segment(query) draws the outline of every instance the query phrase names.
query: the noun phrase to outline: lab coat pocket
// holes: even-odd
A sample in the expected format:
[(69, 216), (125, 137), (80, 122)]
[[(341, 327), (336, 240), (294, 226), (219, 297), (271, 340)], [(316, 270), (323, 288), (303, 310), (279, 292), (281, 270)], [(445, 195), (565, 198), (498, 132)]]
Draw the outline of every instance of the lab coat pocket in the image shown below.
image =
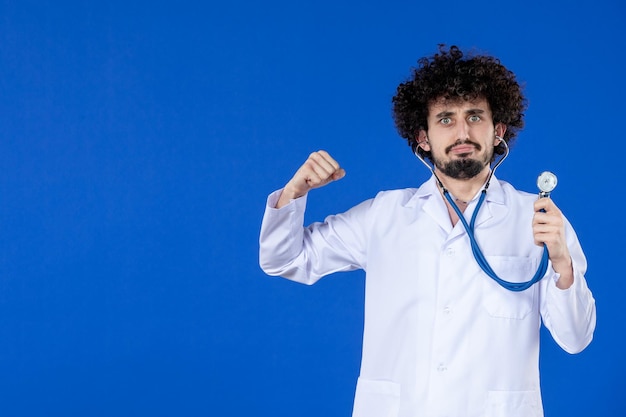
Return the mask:
[(353, 417), (397, 417), (399, 413), (400, 397), (400, 385), (391, 381), (381, 380), (371, 380), (359, 378), (357, 384), (354, 404)]
[[(515, 319), (523, 319), (531, 312), (536, 301), (536, 284), (526, 290), (519, 292), (509, 290), (501, 286), (491, 278), (484, 274), (482, 286), (483, 288), (483, 305), (490, 316), (498, 318)], [(531, 279), (536, 272), (537, 263), (534, 259), (525, 257), (495, 256), (488, 256), (487, 260), (494, 271), (501, 279), (511, 282), (525, 282)]]
[(540, 395), (538, 391), (490, 391), (488, 396), (486, 410), (484, 417), (539, 417), (543, 416), (541, 400)]

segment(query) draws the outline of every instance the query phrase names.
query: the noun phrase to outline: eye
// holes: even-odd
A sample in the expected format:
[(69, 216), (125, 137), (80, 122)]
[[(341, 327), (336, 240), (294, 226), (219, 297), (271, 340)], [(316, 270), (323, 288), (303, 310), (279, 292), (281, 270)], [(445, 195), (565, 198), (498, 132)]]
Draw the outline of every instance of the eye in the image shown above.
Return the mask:
[(451, 123), (452, 122), (451, 118), (447, 117), (443, 117), (445, 118), (440, 119), (440, 123), (444, 125), (447, 125)]
[(481, 120), (480, 116), (476, 115), (472, 115), (469, 117), (469, 121), (472, 122), (477, 122)]

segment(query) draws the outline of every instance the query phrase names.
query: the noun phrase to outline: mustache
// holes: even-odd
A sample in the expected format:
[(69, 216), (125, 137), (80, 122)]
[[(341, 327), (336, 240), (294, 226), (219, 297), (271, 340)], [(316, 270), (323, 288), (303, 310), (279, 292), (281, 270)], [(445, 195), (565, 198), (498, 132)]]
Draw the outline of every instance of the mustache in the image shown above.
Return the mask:
[(452, 149), (456, 146), (461, 145), (471, 145), (475, 147), (478, 152), (482, 149), (481, 145), (477, 143), (470, 140), (457, 140), (455, 143), (445, 148), (445, 150), (446, 154), (450, 153)]

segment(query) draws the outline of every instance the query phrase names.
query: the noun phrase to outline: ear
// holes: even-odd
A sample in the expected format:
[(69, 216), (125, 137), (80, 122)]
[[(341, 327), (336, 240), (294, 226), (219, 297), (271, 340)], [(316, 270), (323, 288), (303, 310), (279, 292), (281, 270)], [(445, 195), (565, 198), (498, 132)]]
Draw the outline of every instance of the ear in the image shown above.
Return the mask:
[[(495, 135), (498, 137), (503, 138), (505, 133), (507, 129), (506, 125), (502, 123), (497, 123), (495, 127)], [(494, 141), (494, 146), (498, 146), (500, 142), (500, 140), (496, 138)]]
[(418, 146), (420, 146), (424, 151), (428, 152), (431, 150), (427, 135), (425, 130), (420, 130), (417, 137)]

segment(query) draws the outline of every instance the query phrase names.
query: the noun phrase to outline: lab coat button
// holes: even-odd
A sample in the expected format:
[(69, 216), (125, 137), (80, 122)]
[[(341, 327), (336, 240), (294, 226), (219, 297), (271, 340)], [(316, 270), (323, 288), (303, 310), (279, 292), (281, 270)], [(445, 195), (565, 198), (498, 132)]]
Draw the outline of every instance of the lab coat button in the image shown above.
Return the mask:
[(449, 258), (450, 257), (454, 256), (455, 252), (453, 248), (450, 247), (446, 249), (446, 254)]
[(447, 306), (443, 309), (443, 313), (446, 315), (449, 315), (452, 311), (452, 309), (448, 306)]

